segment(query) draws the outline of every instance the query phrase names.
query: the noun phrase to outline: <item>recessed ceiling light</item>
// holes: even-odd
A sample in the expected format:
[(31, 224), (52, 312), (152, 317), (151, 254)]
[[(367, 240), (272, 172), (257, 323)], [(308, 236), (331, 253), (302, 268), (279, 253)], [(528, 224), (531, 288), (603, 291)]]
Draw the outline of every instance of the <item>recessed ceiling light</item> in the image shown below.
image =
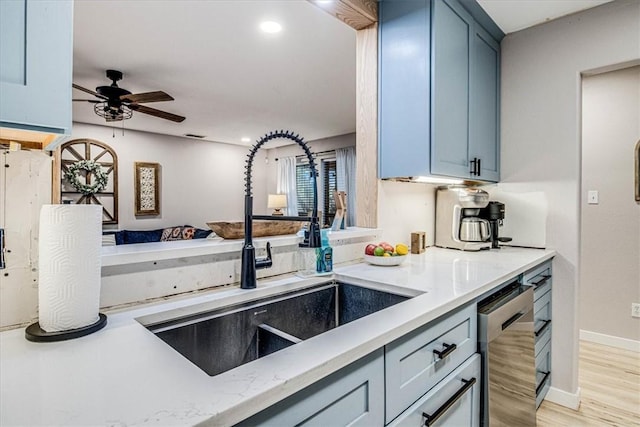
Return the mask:
[(241, 141), (246, 143), (251, 141), (251, 138), (246, 137), (242, 137), (244, 138), (241, 138)]
[(263, 32), (270, 33), (277, 33), (281, 31), (282, 30), (282, 26), (278, 23), (273, 21), (265, 21), (260, 24), (260, 28)]

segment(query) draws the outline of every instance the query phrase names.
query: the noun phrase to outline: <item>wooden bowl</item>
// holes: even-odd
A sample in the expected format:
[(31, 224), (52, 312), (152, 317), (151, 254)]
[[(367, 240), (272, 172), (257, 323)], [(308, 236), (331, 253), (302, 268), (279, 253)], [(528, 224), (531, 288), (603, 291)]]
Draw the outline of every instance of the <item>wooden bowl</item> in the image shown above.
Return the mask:
[[(301, 228), (304, 222), (293, 221), (254, 221), (252, 229), (253, 237), (260, 237), (281, 235), (296, 234)], [(207, 225), (219, 236), (225, 239), (240, 239), (244, 238), (244, 221), (230, 222), (217, 221), (219, 222), (207, 222)]]

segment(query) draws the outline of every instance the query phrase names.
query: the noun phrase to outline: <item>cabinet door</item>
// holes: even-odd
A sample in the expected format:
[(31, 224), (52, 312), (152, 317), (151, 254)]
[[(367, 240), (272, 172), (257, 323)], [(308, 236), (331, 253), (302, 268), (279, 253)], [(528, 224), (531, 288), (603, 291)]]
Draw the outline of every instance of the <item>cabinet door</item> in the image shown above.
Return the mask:
[(0, 126), (42, 131), (51, 133), (70, 134), (71, 128), (71, 100), (72, 56), (73, 43), (72, 36), (72, 20), (73, 4), (71, 0), (14, 0), (0, 2), (0, 94)]
[(384, 374), (383, 351), (380, 349), (357, 361), (275, 405), (238, 424), (237, 426), (347, 426), (384, 426)]
[[(480, 392), (481, 373), (480, 354), (475, 354), (462, 364), (391, 423), (388, 427), (422, 427), (427, 425), (457, 427), (477, 427), (480, 423)], [(430, 419), (428, 423), (425, 415), (429, 415)]]
[(489, 181), (499, 182), (500, 159), (499, 154), (499, 117), (500, 113), (499, 94), (499, 84), (500, 80), (499, 71), (500, 48), (498, 43), (483, 29), (476, 23), (473, 29), (470, 74), (470, 99), (469, 136), (469, 159), (480, 158), (480, 175), (471, 177)]
[(477, 313), (475, 304), (471, 304), (460, 310), (428, 324), (390, 343), (385, 350), (386, 422), (392, 420), (439, 382), (477, 350)]
[(431, 129), (432, 133), (431, 144), (431, 174), (464, 178), (468, 178), (470, 169), (468, 150), (470, 41), (473, 28), (473, 19), (459, 3), (451, 0), (433, 0), (432, 12), (432, 110)]
[(6, 268), (0, 271), (0, 287), (2, 294), (0, 298), (0, 328), (31, 321), (37, 317), (38, 287), (38, 247), (39, 217), (41, 206), (50, 202), (51, 174), (51, 158), (43, 151), (31, 151), (23, 150), (15, 152), (7, 151), (0, 154), (1, 165), (0, 176), (0, 193), (4, 199), (0, 204), (0, 227), (5, 229), (6, 254), (5, 252)]
[(430, 174), (430, 61), (429, 57), (430, 43), (430, 0), (387, 0), (379, 4), (380, 27), (379, 82), (379, 177), (386, 178), (405, 176), (425, 176)]

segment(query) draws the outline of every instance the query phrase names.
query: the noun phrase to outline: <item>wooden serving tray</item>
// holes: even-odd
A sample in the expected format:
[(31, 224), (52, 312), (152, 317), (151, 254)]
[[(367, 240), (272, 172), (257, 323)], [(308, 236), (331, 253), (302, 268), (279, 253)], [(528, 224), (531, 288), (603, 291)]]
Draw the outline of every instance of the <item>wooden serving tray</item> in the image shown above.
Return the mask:
[[(304, 223), (296, 221), (254, 221), (252, 229), (253, 233), (253, 237), (259, 237), (280, 235), (295, 234), (299, 231)], [(207, 222), (207, 225), (219, 236), (225, 239), (239, 239), (244, 238), (244, 221), (228, 222), (219, 221), (217, 222)]]

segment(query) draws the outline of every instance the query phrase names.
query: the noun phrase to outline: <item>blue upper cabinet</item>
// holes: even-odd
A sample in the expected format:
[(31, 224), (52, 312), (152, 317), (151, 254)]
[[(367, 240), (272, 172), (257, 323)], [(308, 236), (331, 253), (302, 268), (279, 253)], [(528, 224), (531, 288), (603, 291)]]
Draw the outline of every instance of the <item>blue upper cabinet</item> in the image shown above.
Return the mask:
[(430, 48), (430, 21), (431, 17), (429, 0), (389, 0), (379, 4), (379, 154), (378, 158), (381, 178), (429, 175), (430, 169), (429, 165), (430, 151), (429, 146), (430, 134), (430, 81), (431, 71), (429, 54)]
[(431, 174), (463, 178), (468, 178), (470, 173), (468, 151), (470, 109), (469, 108), (470, 89), (471, 83), (469, 77), (471, 54), (470, 40), (474, 25), (472, 17), (456, 2), (448, 2), (444, 0), (434, 0), (433, 5), (432, 49), (431, 53), (433, 74), (432, 81), (431, 150), (432, 155)]
[(379, 178), (388, 178), (423, 176), (439, 176), (495, 182), (499, 180), (499, 43), (495, 40), (504, 37), (502, 33), (475, 1), (439, 0), (383, 0), (380, 5), (379, 96)]
[(72, 113), (71, 98), (73, 41), (72, 36), (73, 4), (72, 0), (12, 0), (0, 2), (0, 127), (30, 130), (62, 135), (71, 133)]
[(490, 181), (499, 181), (500, 175), (500, 151), (499, 147), (500, 131), (499, 121), (500, 113), (499, 93), (500, 87), (500, 46), (490, 34), (477, 24), (472, 33), (472, 54), (470, 79), (469, 158), (478, 162), (477, 168), (480, 179)]

